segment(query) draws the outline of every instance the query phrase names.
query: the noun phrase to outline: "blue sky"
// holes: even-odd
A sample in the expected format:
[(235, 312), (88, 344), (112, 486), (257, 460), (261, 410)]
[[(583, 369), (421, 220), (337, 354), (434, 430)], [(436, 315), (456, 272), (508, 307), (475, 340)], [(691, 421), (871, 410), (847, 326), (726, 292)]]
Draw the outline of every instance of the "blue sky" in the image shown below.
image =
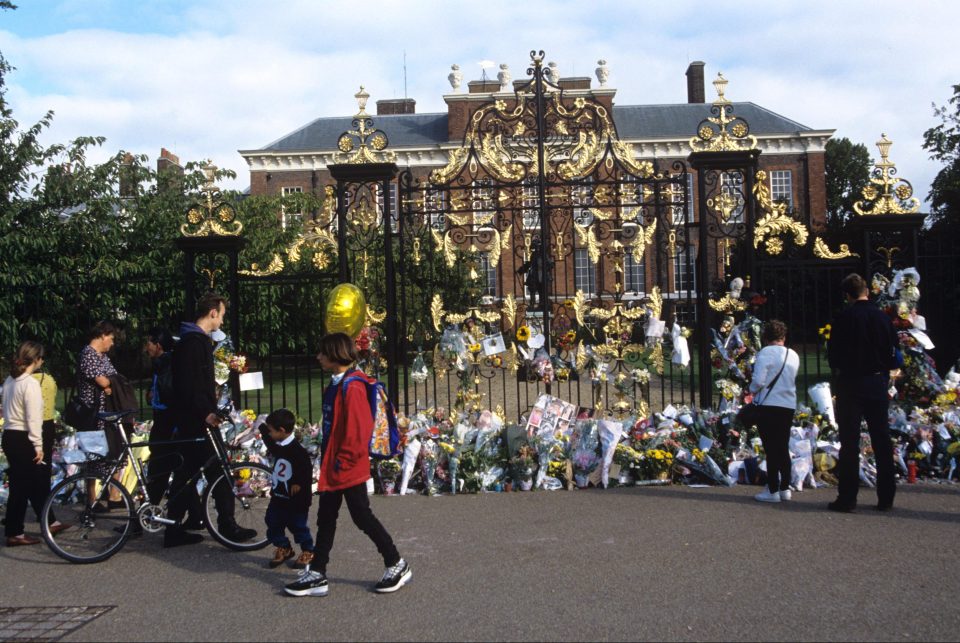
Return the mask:
[(355, 107), (352, 95), (363, 82), (374, 100), (404, 96), (403, 58), (406, 51), (408, 96), (417, 99), (417, 112), (443, 112), (450, 64), (460, 64), (466, 80), (480, 78), (479, 60), (509, 63), (514, 78), (523, 77), (530, 49), (543, 49), (564, 75), (592, 75), (598, 59), (607, 59), (619, 104), (686, 102), (685, 70), (690, 60), (705, 60), (708, 79), (721, 70), (730, 81), (726, 95), (734, 101), (751, 101), (815, 129), (836, 129), (836, 136), (867, 144), (872, 154), (882, 131), (894, 141), (891, 157), (922, 198), (938, 168), (921, 148), (923, 131), (936, 124), (930, 103), (945, 104), (960, 79), (960, 57), (955, 52), (955, 29), (960, 20), (960, 3), (923, 0), (906, 4), (887, 1), (698, 3), (686, 0), (659, 2), (490, 1), (475, 3), (407, 0), (400, 2), (197, 0), (193, 1), (19, 0), (18, 10), (0, 13), (0, 50), (17, 69), (8, 80), (8, 99), (22, 125), (34, 122), (48, 109), (55, 109), (54, 125), (46, 135), (47, 142), (62, 142), (81, 135), (106, 135), (105, 157), (120, 148), (155, 157), (164, 146), (189, 161), (210, 158), (240, 175), (232, 187), (247, 186), (246, 166), (236, 150), (260, 147), (320, 116), (351, 114)]

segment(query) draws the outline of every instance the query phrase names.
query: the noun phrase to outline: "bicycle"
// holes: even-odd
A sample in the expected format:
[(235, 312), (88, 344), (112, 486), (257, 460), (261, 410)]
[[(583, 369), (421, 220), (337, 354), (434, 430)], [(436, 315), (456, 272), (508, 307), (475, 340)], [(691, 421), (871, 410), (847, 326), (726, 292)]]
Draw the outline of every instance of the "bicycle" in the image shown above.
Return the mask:
[[(215, 452), (172, 499), (198, 483), (209, 466), (220, 466), (221, 474), (204, 488), (202, 499), (203, 517), (207, 530), (215, 540), (232, 550), (249, 551), (264, 548), (269, 543), (264, 532), (264, 517), (269, 499), (273, 471), (263, 464), (250, 462), (232, 462), (220, 431), (209, 425), (205, 426), (206, 436), (194, 439), (131, 443), (119, 426), (120, 420), (135, 411), (97, 413), (99, 418), (115, 428), (122, 447), (119, 456), (90, 457), (80, 463), (80, 471), (54, 486), (42, 510), (41, 523), (42, 537), (55, 554), (73, 563), (95, 563), (108, 559), (123, 547), (138, 525), (147, 533), (156, 533), (177, 522), (166, 517), (171, 496), (161, 505), (161, 498), (150, 498), (143, 463), (133, 454), (133, 449), (153, 446), (210, 442)], [(237, 525), (257, 530), (262, 536), (244, 542), (232, 541), (219, 525), (214, 491), (221, 485), (228, 485), (235, 500), (234, 518)], [(114, 474), (122, 470), (127, 461), (137, 476), (137, 491), (142, 500), (138, 505), (126, 487), (114, 479)], [(109, 498), (119, 496), (122, 507), (111, 509)], [(51, 530), (50, 525), (57, 520), (70, 527)]]

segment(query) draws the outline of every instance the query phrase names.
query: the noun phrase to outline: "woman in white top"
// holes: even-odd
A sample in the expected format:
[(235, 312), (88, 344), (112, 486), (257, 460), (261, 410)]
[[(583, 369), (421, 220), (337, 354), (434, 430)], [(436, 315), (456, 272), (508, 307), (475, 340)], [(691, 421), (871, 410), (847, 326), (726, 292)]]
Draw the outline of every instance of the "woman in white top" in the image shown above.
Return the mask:
[[(3, 422), (2, 449), (8, 460), (9, 495), (5, 520), (6, 546), (13, 546), (37, 544), (42, 541), (24, 534), (24, 520), (28, 503), (32, 504), (38, 516), (50, 490), (49, 470), (45, 467), (42, 432), (43, 414), (43, 403), (40, 385), (31, 375), (43, 364), (44, 349), (42, 345), (33, 341), (24, 341), (13, 356), (11, 372), (3, 384)], [(56, 533), (67, 527), (55, 521), (51, 526), (51, 532)]]
[(752, 379), (749, 389), (759, 407), (756, 423), (766, 456), (768, 488), (754, 497), (757, 501), (774, 503), (791, 499), (791, 459), (789, 451), (789, 437), (796, 404), (796, 378), (799, 367), (799, 357), (796, 352), (784, 346), (788, 328), (782, 321), (772, 320), (764, 325), (762, 340), (765, 345), (757, 354), (754, 366)]

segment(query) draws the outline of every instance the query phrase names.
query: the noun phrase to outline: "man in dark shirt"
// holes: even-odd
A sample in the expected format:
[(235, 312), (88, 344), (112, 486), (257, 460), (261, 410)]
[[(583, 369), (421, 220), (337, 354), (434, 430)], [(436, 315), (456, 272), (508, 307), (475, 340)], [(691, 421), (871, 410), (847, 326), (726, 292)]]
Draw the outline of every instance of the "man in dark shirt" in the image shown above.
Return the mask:
[(892, 510), (895, 491), (893, 452), (888, 423), (889, 390), (889, 371), (898, 367), (896, 352), (898, 339), (889, 317), (868, 299), (869, 287), (860, 275), (850, 274), (840, 283), (850, 305), (834, 321), (828, 346), (828, 360), (833, 371), (837, 398), (837, 418), (841, 446), (839, 458), (839, 486), (837, 499), (827, 505), (830, 510), (849, 513), (855, 511), (859, 484), (860, 429), (862, 420), (866, 419), (877, 466), (877, 511)]
[[(221, 421), (217, 414), (217, 388), (214, 369), (213, 346), (210, 334), (222, 326), (226, 310), (226, 299), (214, 293), (208, 293), (198, 300), (196, 311), (196, 323), (181, 323), (180, 340), (173, 351), (172, 364), (173, 392), (172, 409), (176, 427), (175, 439), (186, 440), (205, 437), (207, 425), (218, 427)], [(199, 542), (202, 538), (197, 534), (190, 534), (179, 524), (186, 510), (186, 493), (180, 493), (190, 476), (199, 470), (214, 452), (212, 445), (206, 442), (180, 444), (180, 452), (185, 464), (174, 474), (171, 489), (171, 501), (167, 517), (179, 523), (166, 529), (164, 547), (170, 547)], [(216, 504), (218, 525), (221, 532), (232, 540), (239, 542), (253, 538), (256, 534), (255, 530), (238, 527), (234, 517), (235, 501), (233, 490), (219, 484), (212, 491)], [(203, 471), (209, 484), (215, 480), (220, 471), (213, 468)]]

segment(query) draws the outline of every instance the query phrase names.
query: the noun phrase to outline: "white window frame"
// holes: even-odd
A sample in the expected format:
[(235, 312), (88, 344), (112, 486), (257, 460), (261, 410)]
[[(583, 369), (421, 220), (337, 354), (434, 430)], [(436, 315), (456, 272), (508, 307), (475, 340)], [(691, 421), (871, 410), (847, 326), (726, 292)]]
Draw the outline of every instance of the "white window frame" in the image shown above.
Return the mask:
[[(287, 212), (285, 207), (281, 207), (281, 227), (284, 231), (295, 219), (301, 227), (303, 223), (303, 212)], [(281, 189), (281, 195), (285, 197), (292, 194), (301, 194), (304, 189), (300, 186), (283, 186)]]
[[(390, 215), (391, 229), (392, 233), (397, 233), (399, 228), (399, 214), (398, 191), (398, 187), (396, 183), (390, 182), (389, 187), (391, 206), (391, 211)], [(375, 186), (376, 190), (378, 213), (378, 223), (382, 218), (382, 214), (384, 210), (383, 196), (380, 183)]]
[[(689, 247), (682, 251), (678, 251), (674, 256), (673, 261), (673, 292), (679, 295), (689, 293), (694, 294), (697, 292), (696, 287), (696, 263), (693, 248)], [(687, 260), (688, 252), (691, 257), (689, 264)]]
[(596, 268), (590, 260), (587, 248), (574, 248), (574, 267), (575, 289), (581, 291), (585, 294), (592, 295), (596, 292)]
[(484, 178), (473, 181), (471, 187), (471, 208), (475, 222), (478, 216), (482, 218), (495, 214), (493, 194), (494, 189), (492, 180), (489, 178)]
[(537, 185), (528, 179), (523, 182), (521, 194), (521, 222), (523, 230), (539, 230), (541, 226), (539, 214), (539, 198)]
[(730, 194), (742, 200), (726, 222), (728, 223), (739, 223), (743, 222), (745, 207), (746, 196), (743, 191), (744, 187), (744, 177), (742, 172), (737, 171), (731, 172), (723, 172), (721, 175), (721, 192), (725, 194)]
[(624, 291), (629, 294), (644, 295), (646, 282), (645, 260), (645, 256), (642, 256), (640, 262), (635, 262), (632, 253), (628, 251), (624, 256)]
[(775, 202), (779, 202), (786, 203), (789, 210), (792, 211), (794, 207), (792, 174), (792, 170), (772, 170), (769, 174), (771, 199)]
[(570, 199), (572, 216), (574, 221), (579, 222), (592, 219), (592, 213), (589, 212), (589, 208), (593, 206), (593, 177), (586, 177), (585, 183), (572, 186), (570, 190)]
[(426, 216), (426, 223), (432, 228), (442, 229), (442, 224), (445, 220), (444, 216), (446, 199), (446, 194), (442, 188), (425, 188), (423, 191), (423, 210)]
[(479, 254), (478, 269), (480, 275), (482, 284), (481, 291), (481, 295), (497, 297), (498, 293), (498, 289), (497, 268), (491, 265), (488, 253), (483, 252)]

